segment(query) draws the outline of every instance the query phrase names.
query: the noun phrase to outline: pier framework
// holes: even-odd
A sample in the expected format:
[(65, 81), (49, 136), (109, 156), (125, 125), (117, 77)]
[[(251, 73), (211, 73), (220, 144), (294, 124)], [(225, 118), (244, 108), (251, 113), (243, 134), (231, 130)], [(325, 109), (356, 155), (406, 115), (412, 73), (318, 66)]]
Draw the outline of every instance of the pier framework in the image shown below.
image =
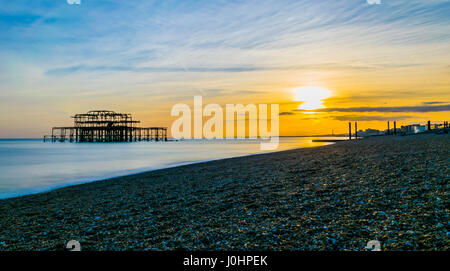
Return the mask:
[(140, 121), (133, 120), (131, 114), (125, 113), (117, 113), (113, 111), (101, 110), (96, 110), (83, 114), (77, 114), (73, 116), (74, 120), (74, 126), (68, 127), (53, 127), (51, 135), (44, 136), (44, 141), (49, 140), (53, 142), (58, 141), (62, 142), (66, 141), (73, 142), (125, 142), (148, 141), (167, 141), (167, 127), (137, 127)]

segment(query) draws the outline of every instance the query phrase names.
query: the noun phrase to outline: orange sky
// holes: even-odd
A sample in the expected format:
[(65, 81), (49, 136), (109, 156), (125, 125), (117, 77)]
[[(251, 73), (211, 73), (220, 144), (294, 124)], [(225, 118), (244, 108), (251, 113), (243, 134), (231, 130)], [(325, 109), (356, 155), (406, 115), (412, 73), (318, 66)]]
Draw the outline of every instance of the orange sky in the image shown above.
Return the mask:
[[(191, 104), (195, 95), (203, 96), (204, 103), (231, 104), (269, 104), (276, 103), (280, 105), (280, 132), (282, 136), (346, 133), (349, 121), (357, 121), (360, 129), (374, 128), (385, 129), (387, 120), (396, 120), (399, 127), (404, 124), (447, 121), (450, 116), (450, 2), (445, 0), (421, 1), (384, 1), (379, 5), (369, 5), (364, 1), (244, 1), (237, 3), (193, 3), (167, 2), (167, 6), (138, 2), (133, 5), (122, 3), (88, 4), (84, 3), (76, 7), (62, 3), (43, 5), (37, 2), (26, 6), (13, 2), (6, 4), (3, 11), (9, 19), (0, 22), (2, 29), (0, 36), (0, 138), (25, 137), (40, 137), (50, 132), (53, 126), (71, 125), (73, 114), (102, 109), (131, 113), (146, 126), (170, 126), (176, 118), (170, 116), (171, 107), (177, 103)], [(328, 90), (331, 96), (321, 100), (323, 108), (313, 114), (296, 110), (312, 95), (297, 96), (295, 90), (302, 87), (314, 87)]]

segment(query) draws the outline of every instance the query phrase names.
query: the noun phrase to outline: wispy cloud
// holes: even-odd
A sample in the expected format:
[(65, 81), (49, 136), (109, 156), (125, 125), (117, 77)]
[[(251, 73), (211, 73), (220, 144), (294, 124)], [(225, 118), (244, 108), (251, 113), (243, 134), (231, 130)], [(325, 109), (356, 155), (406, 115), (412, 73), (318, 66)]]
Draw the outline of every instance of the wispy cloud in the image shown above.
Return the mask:
[(106, 72), (110, 71), (121, 72), (153, 73), (166, 73), (189, 72), (222, 72), (222, 73), (226, 72), (230, 73), (241, 72), (257, 71), (266, 70), (265, 68), (257, 67), (191, 67), (187, 68), (179, 67), (147, 67), (125, 66), (90, 66), (78, 65), (80, 66), (75, 66), (60, 68), (50, 69), (45, 73), (48, 75), (66, 75), (81, 72), (85, 72), (89, 73), (94, 72)]
[(374, 115), (368, 116), (348, 115), (345, 115), (341, 116), (333, 116), (332, 118), (336, 120), (343, 121), (396, 121), (410, 119), (416, 118), (418, 117), (412, 116), (398, 115), (394, 116), (390, 116)]
[(387, 68), (400, 68), (420, 66), (425, 64), (416, 63), (414, 64), (402, 64), (398, 65), (390, 64), (380, 64), (367, 66), (361, 65), (345, 65), (334, 63), (322, 63), (324, 64), (308, 65), (274, 66), (244, 66), (230, 67), (215, 67), (211, 66), (199, 67), (194, 67), (190, 66), (186, 67), (161, 67), (139, 66), (130, 65), (128, 66), (98, 66), (80, 65), (56, 68), (52, 68), (46, 71), (45, 74), (50, 75), (68, 75), (76, 73), (107, 72), (125, 72), (148, 73), (158, 73), (165, 72), (169, 73), (180, 72), (223, 72), (227, 73), (265, 71), (283, 71), (306, 70), (349, 70), (372, 71)]
[(283, 112), (279, 113), (280, 116), (291, 115), (295, 115), (295, 113), (293, 112), (285, 111), (287, 112)]
[(449, 104), (449, 102), (431, 101), (433, 102), (423, 102), (424, 105), (430, 105), (445, 104)]
[(313, 110), (303, 110), (299, 109), (293, 110), (299, 112), (375, 112), (396, 113), (400, 112), (409, 113), (420, 113), (435, 112), (439, 112), (450, 111), (450, 104), (445, 105), (415, 106), (408, 106), (386, 107), (360, 107), (338, 108), (325, 108)]
[[(391, 101), (395, 99), (402, 101), (408, 100), (409, 98), (413, 97), (418, 100), (423, 100), (429, 97), (440, 97), (446, 90), (422, 90), (422, 89), (414, 91), (412, 90), (397, 90), (385, 91), (381, 90), (374, 90), (368, 94), (368, 92), (362, 93), (357, 93), (350, 96), (336, 96), (325, 99), (327, 103), (336, 105), (337, 104), (344, 104), (353, 102), (362, 103), (366, 103), (374, 100), (383, 101)], [(448, 104), (449, 102), (432, 101), (430, 102), (422, 102), (423, 106), (424, 105)], [(445, 88), (450, 88), (450, 86), (445, 86)]]
[[(418, 44), (448, 42), (450, 38), (448, 13), (449, 1), (409, 1), (395, 0), (369, 7), (364, 1), (336, 0), (313, 1), (307, 0), (294, 1), (256, 0), (219, 2), (203, 1), (195, 2), (163, 1), (118, 1), (110, 0), (100, 2), (88, 1), (79, 6), (70, 6), (62, 1), (44, 5), (35, 0), (25, 6), (11, 1), (2, 6), (0, 28), (9, 29), (0, 33), (0, 38), (6, 42), (1, 46), (10, 51), (33, 52), (33, 59), (46, 61), (47, 73), (58, 72), (67, 75), (70, 71), (109, 72), (183, 72), (187, 69), (196, 72), (230, 72), (290, 69), (368, 70), (387, 68), (411, 67), (428, 63), (408, 63), (398, 60), (402, 55), (397, 53), (396, 61), (384, 50), (384, 45), (408, 47)], [(371, 52), (372, 56), (363, 60), (354, 55), (341, 53), (345, 50), (353, 49), (362, 52)], [(73, 67), (64, 67), (64, 63), (78, 63)], [(299, 65), (291, 66), (288, 60), (295, 60)], [(320, 51), (324, 58), (317, 57)]]

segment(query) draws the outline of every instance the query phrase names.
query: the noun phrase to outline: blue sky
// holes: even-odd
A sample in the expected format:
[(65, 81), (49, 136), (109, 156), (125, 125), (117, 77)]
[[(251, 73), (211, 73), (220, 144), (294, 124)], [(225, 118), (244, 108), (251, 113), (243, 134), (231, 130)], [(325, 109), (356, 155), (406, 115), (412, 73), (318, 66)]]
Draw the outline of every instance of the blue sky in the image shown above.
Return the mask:
[[(200, 54), (214, 53), (218, 50), (224, 50), (244, 58), (238, 63), (235, 56), (224, 59), (221, 54), (207, 62), (195, 63), (194, 68), (210, 68), (214, 71), (220, 68), (228, 68), (228, 72), (250, 69), (287, 68), (273, 63), (254, 62), (261, 57), (246, 54), (250, 50), (270, 50), (287, 49), (311, 44), (316, 47), (331, 41), (338, 43), (349, 43), (349, 33), (353, 33), (352, 46), (405, 45), (449, 42), (450, 1), (386, 0), (380, 5), (368, 5), (365, 0), (337, 1), (147, 1), (126, 1), (84, 0), (81, 5), (68, 5), (65, 0), (4, 1), (0, 10), (0, 21), (2, 57), (6, 54), (19, 55), (29, 61), (48, 61), (48, 73), (80, 72), (85, 69), (89, 72), (107, 70), (125, 70), (146, 72), (135, 68), (145, 64), (154, 68), (173, 69), (177, 71)], [(190, 61), (183, 65), (179, 60)]]
[[(380, 5), (369, 5), (365, 0), (227, 1), (162, 1), (82, 0), (81, 5), (70, 5), (64, 0), (2, 1), (0, 7), (0, 113), (15, 112), (23, 121), (23, 126), (13, 126), (10, 131), (0, 133), (0, 137), (13, 136), (29, 133), (26, 127), (32, 127), (31, 135), (37, 135), (50, 126), (52, 117), (92, 109), (88, 106), (109, 107), (146, 114), (161, 114), (159, 121), (165, 123), (162, 116), (172, 100), (180, 100), (200, 94), (212, 97), (223, 96), (226, 102), (232, 96), (247, 95), (263, 102), (265, 93), (272, 97), (278, 93), (283, 97), (285, 89), (294, 84), (304, 84), (308, 79), (291, 79), (288, 74), (297, 73), (296, 78), (318, 78), (316, 74), (346, 95), (362, 96), (340, 87), (339, 81), (361, 80), (361, 91), (371, 97), (377, 90), (369, 86), (372, 80), (390, 80), (393, 75), (403, 76), (420, 74), (420, 70), (450, 71), (450, 0), (383, 0)], [(386, 83), (380, 91), (414, 92), (418, 99), (440, 99), (448, 88), (448, 80), (426, 75), (421, 80), (433, 80), (427, 87), (418, 85), (414, 90), (404, 84)], [(7, 125), (10, 120), (0, 116), (0, 125)], [(376, 74), (377, 78), (369, 78), (368, 74)], [(46, 119), (38, 125), (36, 119)], [(57, 122), (64, 119), (56, 117)]]

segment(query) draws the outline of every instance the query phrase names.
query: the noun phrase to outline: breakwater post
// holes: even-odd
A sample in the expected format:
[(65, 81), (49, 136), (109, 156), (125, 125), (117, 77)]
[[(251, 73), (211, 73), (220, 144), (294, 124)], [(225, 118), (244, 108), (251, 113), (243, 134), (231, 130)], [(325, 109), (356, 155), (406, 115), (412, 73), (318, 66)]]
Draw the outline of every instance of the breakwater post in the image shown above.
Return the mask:
[(352, 134), (351, 129), (352, 131), (351, 126), (351, 122), (349, 122), (349, 140), (353, 139), (352, 138)]

